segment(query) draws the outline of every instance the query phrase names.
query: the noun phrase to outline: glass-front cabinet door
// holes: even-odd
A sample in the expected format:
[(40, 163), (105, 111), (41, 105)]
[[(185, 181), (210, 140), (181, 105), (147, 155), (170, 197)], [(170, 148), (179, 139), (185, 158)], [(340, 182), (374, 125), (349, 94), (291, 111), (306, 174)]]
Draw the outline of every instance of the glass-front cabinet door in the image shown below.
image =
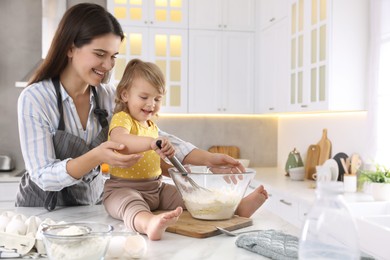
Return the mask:
[(289, 104), (291, 110), (295, 111), (319, 109), (327, 99), (327, 75), (328, 47), (327, 40), (328, 34), (327, 0), (298, 0), (292, 1), (291, 8), (291, 35), (291, 62), (290, 85), (290, 97)]
[(146, 25), (151, 26), (181, 28), (187, 28), (188, 24), (188, 13), (187, 0), (109, 0), (107, 3), (108, 9), (118, 20), (123, 25), (145, 26)]
[[(163, 101), (162, 112), (175, 113), (186, 113), (188, 109), (187, 106), (187, 93), (188, 85), (187, 81), (188, 45), (188, 34), (187, 29), (182, 29), (183, 21), (189, 20), (186, 18), (187, 12), (187, 2), (182, 0), (155, 0), (151, 1), (133, 0), (114, 0), (108, 1), (109, 11), (117, 17), (121, 24), (125, 34), (125, 38), (121, 45), (113, 75), (114, 84), (118, 82), (122, 76), (127, 63), (132, 59), (137, 58), (142, 60), (156, 63), (165, 75), (167, 92)], [(185, 28), (188, 24), (185, 22)]]

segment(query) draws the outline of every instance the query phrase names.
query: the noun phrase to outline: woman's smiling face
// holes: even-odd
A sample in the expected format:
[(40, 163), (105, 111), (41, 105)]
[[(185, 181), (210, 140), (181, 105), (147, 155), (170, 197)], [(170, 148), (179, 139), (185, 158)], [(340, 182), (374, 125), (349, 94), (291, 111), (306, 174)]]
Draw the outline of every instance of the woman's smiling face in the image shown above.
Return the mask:
[(68, 66), (72, 66), (72, 70), (76, 72), (77, 76), (85, 82), (91, 85), (96, 86), (100, 84), (104, 78), (115, 65), (115, 61), (121, 42), (120, 37), (112, 33), (110, 33), (95, 38), (88, 44), (83, 45), (79, 48), (73, 46), (68, 52), (69, 61)]

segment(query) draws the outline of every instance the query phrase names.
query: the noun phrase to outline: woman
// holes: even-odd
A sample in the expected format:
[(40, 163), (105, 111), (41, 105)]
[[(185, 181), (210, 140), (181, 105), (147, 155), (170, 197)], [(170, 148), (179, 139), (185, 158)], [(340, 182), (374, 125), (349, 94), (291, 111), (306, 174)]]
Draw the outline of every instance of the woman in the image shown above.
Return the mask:
[[(101, 6), (95, 4), (83, 3), (74, 6), (67, 10), (59, 25), (46, 58), (30, 80), (29, 85), (21, 94), (18, 101), (18, 118), (21, 147), (26, 168), (26, 172), (22, 178), (17, 196), (16, 206), (43, 206), (51, 211), (57, 206), (87, 205), (100, 203), (104, 182), (99, 170), (102, 162), (119, 167), (130, 167), (142, 157), (136, 154), (123, 154), (119, 152), (125, 148), (123, 144), (107, 141), (108, 122), (110, 121), (114, 107), (115, 87), (104, 83), (115, 64), (115, 59), (124, 36), (121, 26), (115, 18)], [(166, 136), (175, 147), (177, 157), (186, 164), (186, 159), (194, 164), (217, 165), (229, 164), (242, 167), (235, 159), (224, 155), (213, 154), (197, 149), (193, 145), (160, 131), (159, 135)], [(259, 188), (253, 196), (261, 199), (257, 209), (264, 201), (264, 190)]]

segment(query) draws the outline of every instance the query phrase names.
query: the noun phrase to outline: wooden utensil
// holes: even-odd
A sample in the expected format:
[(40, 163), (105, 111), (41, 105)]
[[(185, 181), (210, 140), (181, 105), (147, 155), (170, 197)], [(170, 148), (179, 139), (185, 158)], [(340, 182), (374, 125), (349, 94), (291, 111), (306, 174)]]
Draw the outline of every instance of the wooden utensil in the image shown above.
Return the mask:
[(354, 175), (356, 174), (361, 165), (361, 160), (359, 155), (357, 154), (352, 154), (351, 157), (351, 171), (350, 173)]
[(321, 138), (319, 142), (316, 144), (318, 145), (320, 149), (320, 153), (318, 163), (318, 165), (322, 165), (325, 161), (331, 158), (331, 142), (327, 137), (327, 129), (323, 129), (323, 133)]
[(213, 146), (209, 148), (208, 151), (214, 153), (219, 153), (226, 154), (236, 159), (239, 159), (240, 157), (240, 149), (236, 146)]
[(308, 179), (313, 180), (313, 175), (316, 171), (316, 166), (320, 164), (318, 164), (320, 153), (320, 149), (319, 145), (313, 145), (315, 144), (311, 145), (310, 145), (307, 152), (307, 156), (305, 166), (305, 178)]

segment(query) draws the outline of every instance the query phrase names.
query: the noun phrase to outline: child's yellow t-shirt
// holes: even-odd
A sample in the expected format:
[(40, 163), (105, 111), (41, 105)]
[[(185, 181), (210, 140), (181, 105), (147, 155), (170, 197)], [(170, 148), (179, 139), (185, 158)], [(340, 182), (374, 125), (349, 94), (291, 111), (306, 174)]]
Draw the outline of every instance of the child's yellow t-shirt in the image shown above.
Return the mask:
[[(129, 168), (122, 168), (110, 166), (110, 175), (122, 178), (131, 179), (147, 179), (157, 177), (161, 175), (160, 161), (160, 157), (156, 152), (152, 150), (147, 150), (149, 151), (142, 152), (143, 156), (136, 164)], [(123, 127), (128, 130), (130, 134), (141, 136), (146, 136), (156, 138), (158, 137), (158, 128), (153, 122), (149, 120), (148, 123), (149, 127), (145, 127), (141, 125), (138, 121), (132, 118), (128, 113), (124, 112), (119, 112), (114, 114), (110, 123), (109, 132), (116, 127)]]

